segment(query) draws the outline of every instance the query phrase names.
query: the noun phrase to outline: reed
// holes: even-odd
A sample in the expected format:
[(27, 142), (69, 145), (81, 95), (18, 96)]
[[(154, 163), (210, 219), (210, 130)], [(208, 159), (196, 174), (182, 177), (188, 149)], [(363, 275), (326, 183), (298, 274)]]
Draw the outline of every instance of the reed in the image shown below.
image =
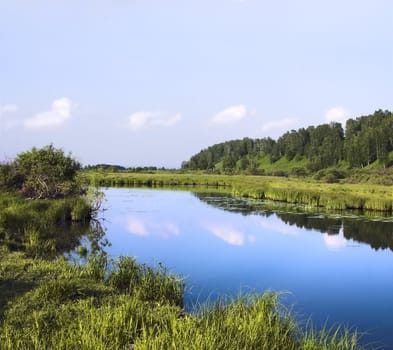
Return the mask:
[(206, 187), (210, 189), (226, 189), (235, 196), (284, 202), (295, 204), (301, 204), (311, 207), (321, 207), (334, 210), (344, 210), (353, 209), (371, 211), (382, 211), (391, 213), (393, 209), (393, 187), (374, 184), (326, 183), (307, 178), (286, 178), (265, 176), (237, 175), (222, 175), (190, 173), (155, 173), (151, 174), (131, 173), (107, 173), (87, 172), (83, 175), (90, 184), (98, 186), (134, 186), (165, 187), (197, 188)]
[(318, 331), (309, 326), (301, 327), (293, 314), (280, 303), (280, 294), (267, 292), (262, 295), (254, 294), (233, 299), (222, 299), (210, 305), (201, 305), (195, 313), (185, 313), (179, 298), (184, 294), (184, 281), (173, 275), (161, 266), (154, 268), (138, 264), (134, 259), (124, 258), (112, 262), (112, 272), (106, 270), (105, 274), (91, 273), (103, 268), (105, 257), (95, 258), (86, 266), (72, 265), (63, 259), (48, 261), (27, 258), (21, 253), (12, 253), (0, 247), (0, 348), (5, 350), (18, 349), (210, 349), (317, 349), (362, 349), (358, 334), (345, 328)]
[(42, 200), (29, 200), (22, 197), (14, 192), (0, 192), (0, 243), (5, 244), (9, 247), (19, 250), (23, 250), (32, 256), (40, 256), (55, 257), (58, 249), (70, 243), (71, 245), (77, 241), (76, 237), (86, 233), (92, 213), (92, 208), (90, 203), (86, 197), (72, 197), (60, 199)]
[(28, 224), (38, 226), (43, 226), (49, 224), (63, 223), (73, 221), (87, 221), (91, 216), (91, 211), (88, 201), (83, 197), (74, 197), (62, 199), (50, 200), (27, 200), (15, 194), (11, 194), (7, 193), (3, 199), (3, 193), (0, 193), (0, 223), (4, 226), (16, 226), (21, 227)]

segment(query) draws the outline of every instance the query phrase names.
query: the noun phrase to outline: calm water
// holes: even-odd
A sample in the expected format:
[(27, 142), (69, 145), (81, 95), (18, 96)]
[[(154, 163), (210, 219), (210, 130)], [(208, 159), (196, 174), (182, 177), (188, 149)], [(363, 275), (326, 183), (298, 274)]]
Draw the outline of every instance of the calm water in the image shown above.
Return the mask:
[(107, 190), (104, 216), (108, 239), (113, 245), (106, 249), (111, 256), (124, 255), (136, 256), (138, 261), (152, 264), (161, 262), (175, 273), (186, 277), (188, 289), (186, 300), (187, 305), (223, 294), (235, 295), (239, 292), (273, 290), (291, 292), (285, 299), (285, 303), (295, 303), (295, 310), (307, 318), (311, 316), (314, 323), (321, 324), (328, 320), (329, 325), (338, 322), (354, 326), (360, 330), (367, 331), (364, 341), (381, 341), (393, 350), (393, 223), (388, 221), (373, 221), (358, 217), (338, 218), (328, 218), (322, 215), (293, 214), (269, 211), (263, 205), (230, 198), (221, 194), (194, 194), (190, 192), (140, 189), (112, 189)]

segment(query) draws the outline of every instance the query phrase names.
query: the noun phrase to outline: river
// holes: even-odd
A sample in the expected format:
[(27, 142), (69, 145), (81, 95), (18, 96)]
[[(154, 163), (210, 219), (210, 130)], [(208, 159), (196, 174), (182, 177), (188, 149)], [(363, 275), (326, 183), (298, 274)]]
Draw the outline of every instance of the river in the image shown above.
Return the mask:
[(262, 292), (266, 290), (286, 291), (282, 299), (285, 304), (292, 305), (300, 320), (307, 321), (310, 317), (315, 326), (344, 324), (366, 333), (362, 338), (364, 342), (393, 349), (393, 223), (390, 218), (369, 218), (348, 213), (344, 216), (313, 213), (306, 214), (293, 209), (272, 210), (266, 203), (236, 199), (224, 194), (216, 193), (126, 188), (110, 188), (105, 190), (106, 200), (102, 216), (107, 238), (112, 246), (105, 248), (111, 257), (122, 255), (136, 256), (138, 262), (153, 264), (162, 263), (173, 272), (186, 278), (187, 287), (186, 304), (190, 310), (194, 304), (216, 299), (220, 295), (235, 296), (239, 293)]

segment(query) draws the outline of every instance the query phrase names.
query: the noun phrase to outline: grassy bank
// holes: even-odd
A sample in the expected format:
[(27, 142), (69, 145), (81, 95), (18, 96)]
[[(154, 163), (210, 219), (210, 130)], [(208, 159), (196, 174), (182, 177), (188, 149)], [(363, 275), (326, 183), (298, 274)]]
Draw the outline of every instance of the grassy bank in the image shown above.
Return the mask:
[[(0, 349), (156, 349), (337, 349), (362, 349), (356, 333), (351, 333), (345, 328), (317, 331), (310, 326), (304, 326), (279, 302), (279, 294), (271, 293), (241, 297), (235, 300), (221, 300), (212, 305), (199, 307), (197, 313), (187, 313), (183, 306), (185, 281), (170, 273), (161, 264), (154, 268), (140, 264), (131, 258), (120, 258), (115, 261), (108, 261), (106, 253), (91, 253), (84, 265), (68, 262), (61, 253), (76, 248), (84, 231), (74, 235), (72, 229), (83, 223), (89, 225), (92, 207), (85, 197), (72, 197), (53, 200), (30, 200), (10, 192), (3, 192), (0, 199)], [(215, 186), (232, 188), (233, 184), (224, 182), (232, 178), (216, 180)], [(171, 179), (167, 185), (180, 185)], [(211, 181), (210, 176), (203, 181)]]
[(32, 256), (55, 256), (60, 252), (69, 250), (78, 245), (80, 236), (87, 233), (92, 213), (92, 207), (87, 198), (78, 196), (53, 200), (30, 200), (25, 198), (20, 194), (16, 192), (12, 192), (0, 191), (0, 245), (4, 245), (13, 250), (20, 250), (24, 251)]
[(393, 212), (393, 187), (373, 184), (324, 183), (308, 179), (262, 176), (218, 175), (197, 174), (157, 173), (148, 174), (132, 173), (111, 173), (85, 172), (84, 176), (90, 184), (101, 186), (149, 186), (153, 187), (176, 186), (208, 186), (214, 188), (225, 187), (235, 196), (278, 201), (296, 204), (301, 204), (311, 207), (323, 207), (327, 209), (340, 210), (356, 209), (360, 210)]
[(144, 265), (140, 265), (130, 258), (122, 258), (112, 264), (112, 272), (108, 273), (106, 257), (102, 255), (93, 256), (85, 266), (71, 265), (63, 259), (52, 261), (27, 258), (22, 252), (12, 253), (2, 247), (0, 251), (0, 348), (5, 350), (12, 349), (200, 349), (342, 349), (361, 349), (356, 333), (350, 334), (346, 329), (317, 332), (310, 327), (305, 331), (300, 328), (289, 311), (280, 305), (278, 294), (268, 293), (239, 298), (228, 302), (222, 301), (201, 309), (197, 314), (186, 314), (182, 306), (184, 282), (159, 266), (154, 269)]

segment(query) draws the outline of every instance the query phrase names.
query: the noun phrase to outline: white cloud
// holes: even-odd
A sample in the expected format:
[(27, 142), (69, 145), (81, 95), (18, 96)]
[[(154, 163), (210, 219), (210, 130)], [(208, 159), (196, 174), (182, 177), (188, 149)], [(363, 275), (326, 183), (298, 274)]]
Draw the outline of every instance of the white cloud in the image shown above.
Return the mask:
[(289, 118), (285, 118), (280, 120), (267, 122), (268, 123), (263, 124), (260, 130), (263, 132), (269, 132), (274, 131), (281, 130), (284, 132), (286, 131), (298, 121), (295, 119)]
[(34, 117), (26, 119), (24, 123), (24, 126), (29, 129), (34, 129), (57, 128), (62, 127), (71, 117), (71, 111), (74, 106), (72, 102), (69, 98), (64, 97), (53, 101), (53, 102), (50, 110), (36, 114)]
[(19, 108), (17, 105), (13, 104), (7, 104), (5, 105), (0, 105), (0, 115), (2, 115), (4, 113), (11, 113), (16, 112), (20, 109)]
[(246, 118), (247, 116), (255, 114), (255, 110), (250, 110), (244, 105), (235, 105), (227, 108), (221, 111), (215, 115), (210, 120), (212, 124), (223, 125), (229, 125), (234, 124)]
[(351, 114), (351, 113), (348, 109), (338, 106), (340, 107), (335, 107), (328, 110), (325, 115), (325, 118), (327, 122), (338, 122), (345, 126), (345, 124), (346, 120), (350, 118)]
[(181, 120), (182, 116), (180, 113), (178, 113), (171, 115), (166, 114), (168, 113), (160, 112), (143, 111), (139, 111), (132, 114), (128, 117), (128, 125), (131, 130), (137, 130), (145, 128), (154, 127), (170, 127), (175, 125)]
[(0, 105), (0, 129), (6, 130), (11, 129), (15, 127), (18, 127), (21, 123), (20, 119), (16, 118), (15, 117), (14, 113), (16, 113), (19, 109), (18, 105), (12, 104), (7, 104), (3, 105)]

